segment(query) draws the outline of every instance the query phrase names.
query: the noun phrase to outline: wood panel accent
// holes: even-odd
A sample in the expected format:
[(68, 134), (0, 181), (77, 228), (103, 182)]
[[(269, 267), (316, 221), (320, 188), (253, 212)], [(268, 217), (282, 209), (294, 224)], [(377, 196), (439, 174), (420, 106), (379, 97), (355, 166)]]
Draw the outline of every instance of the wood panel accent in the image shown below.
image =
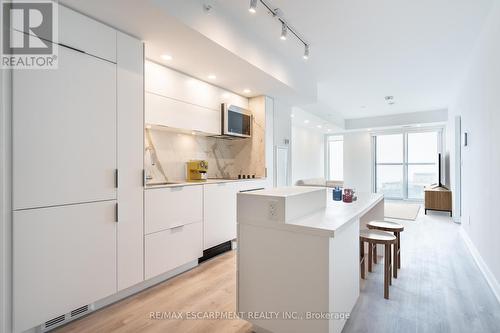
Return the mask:
[(444, 187), (436, 187), (432, 188), (428, 187), (424, 189), (425, 197), (425, 213), (426, 215), (428, 210), (445, 211), (450, 213), (450, 216), (452, 216), (452, 192)]

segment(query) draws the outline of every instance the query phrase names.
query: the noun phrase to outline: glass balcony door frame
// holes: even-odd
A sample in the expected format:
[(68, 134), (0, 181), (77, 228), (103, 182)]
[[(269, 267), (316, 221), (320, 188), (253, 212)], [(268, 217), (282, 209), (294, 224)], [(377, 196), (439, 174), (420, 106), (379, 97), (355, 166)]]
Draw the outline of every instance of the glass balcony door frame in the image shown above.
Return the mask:
[[(412, 198), (408, 198), (408, 166), (429, 165), (433, 165), (436, 163), (408, 163), (408, 133), (437, 132), (437, 138), (438, 136), (437, 148), (438, 152), (441, 152), (442, 158), (444, 158), (443, 153), (445, 148), (444, 145), (444, 135), (445, 129), (441, 126), (437, 127), (423, 127), (409, 128), (394, 130), (388, 130), (371, 133), (372, 151), (372, 190), (375, 194), (377, 191), (377, 165), (383, 166), (384, 165), (389, 165), (402, 166), (402, 173), (403, 171), (402, 180), (403, 182), (402, 197), (385, 197), (386, 199), (422, 202), (422, 199)], [(389, 135), (392, 134), (402, 134), (403, 144), (403, 163), (377, 163), (376, 152), (376, 137), (380, 135)], [(444, 165), (441, 165), (442, 169), (442, 173)]]

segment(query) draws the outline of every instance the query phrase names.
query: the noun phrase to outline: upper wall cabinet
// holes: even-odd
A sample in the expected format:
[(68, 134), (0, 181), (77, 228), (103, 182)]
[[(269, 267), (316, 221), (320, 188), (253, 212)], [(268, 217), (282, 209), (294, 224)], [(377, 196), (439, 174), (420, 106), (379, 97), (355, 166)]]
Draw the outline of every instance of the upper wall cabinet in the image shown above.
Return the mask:
[(248, 99), (207, 83), (152, 62), (147, 61), (145, 67), (145, 88), (146, 92), (145, 113), (146, 123), (153, 125), (167, 126), (175, 129), (193, 131), (193, 130), (208, 134), (220, 134), (220, 107), (221, 103), (230, 103), (248, 109)]

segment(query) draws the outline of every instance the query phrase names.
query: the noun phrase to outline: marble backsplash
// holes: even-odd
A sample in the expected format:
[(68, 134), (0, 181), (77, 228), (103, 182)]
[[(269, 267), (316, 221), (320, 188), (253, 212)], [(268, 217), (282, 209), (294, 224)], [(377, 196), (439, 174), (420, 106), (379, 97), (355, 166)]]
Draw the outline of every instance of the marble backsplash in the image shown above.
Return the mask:
[(254, 114), (253, 123), (252, 137), (247, 139), (228, 140), (217, 138), (182, 133), (153, 128), (146, 129), (145, 136), (145, 158), (146, 176), (153, 177), (147, 182), (177, 181), (186, 179), (186, 162), (190, 160), (208, 160), (208, 178), (238, 178), (239, 174), (253, 175), (257, 178), (264, 178), (266, 173), (265, 166), (265, 130), (264, 117)]

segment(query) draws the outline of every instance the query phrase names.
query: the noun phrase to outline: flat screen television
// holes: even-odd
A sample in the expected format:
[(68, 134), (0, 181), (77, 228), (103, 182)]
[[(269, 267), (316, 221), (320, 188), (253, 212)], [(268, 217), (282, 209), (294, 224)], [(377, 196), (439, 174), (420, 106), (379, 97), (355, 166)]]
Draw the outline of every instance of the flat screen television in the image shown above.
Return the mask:
[(441, 177), (442, 165), (441, 166), (442, 158), (441, 153), (438, 153), (438, 181), (437, 185), (438, 187), (442, 187)]

